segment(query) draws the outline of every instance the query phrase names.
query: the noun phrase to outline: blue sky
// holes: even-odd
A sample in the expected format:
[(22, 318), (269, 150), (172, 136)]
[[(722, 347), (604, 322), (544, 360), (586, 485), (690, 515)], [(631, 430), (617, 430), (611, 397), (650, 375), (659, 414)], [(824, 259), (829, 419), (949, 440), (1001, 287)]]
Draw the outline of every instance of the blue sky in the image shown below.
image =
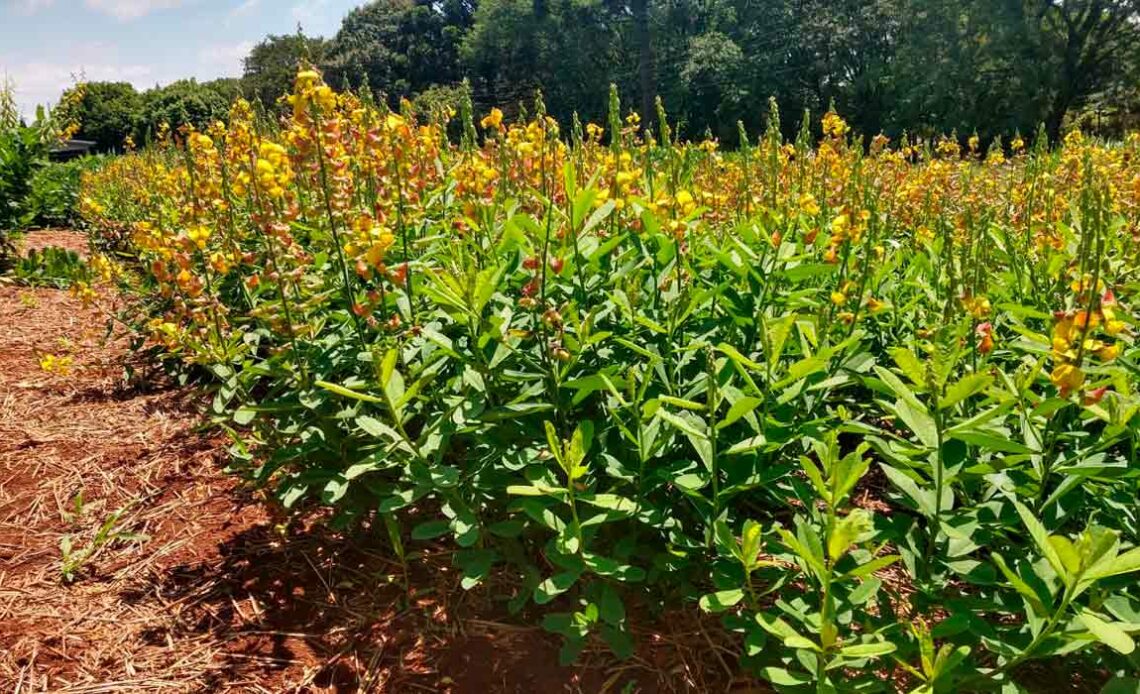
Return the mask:
[(76, 75), (91, 80), (129, 81), (141, 89), (187, 77), (205, 79), (240, 75), (242, 57), (266, 34), (294, 33), (299, 22), (309, 36), (331, 36), (339, 27), (341, 18), (353, 7), (364, 3), (359, 0), (0, 0), (0, 78), (13, 80), (22, 113), (32, 115), (37, 104), (54, 103)]

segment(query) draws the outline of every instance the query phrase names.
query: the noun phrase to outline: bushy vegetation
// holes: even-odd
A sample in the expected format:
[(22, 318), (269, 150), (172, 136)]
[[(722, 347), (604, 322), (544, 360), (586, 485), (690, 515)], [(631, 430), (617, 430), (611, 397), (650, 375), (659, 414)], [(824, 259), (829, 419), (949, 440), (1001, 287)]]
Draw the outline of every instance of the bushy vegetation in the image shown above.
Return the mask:
[[(98, 141), (102, 149), (119, 149), (128, 135), (138, 142), (153, 140), (162, 123), (206, 125), (222, 114), (235, 89), (271, 112), (303, 60), (320, 66), (333, 87), (367, 87), (395, 109), (400, 99), (457, 88), (466, 80), (478, 111), (500, 106), (512, 117), (538, 87), (544, 92), (549, 113), (566, 124), (576, 112), (583, 121), (604, 120), (607, 105), (599, 86), (613, 83), (630, 96), (644, 121), (652, 121), (654, 96), (661, 95), (679, 134), (692, 139), (710, 133), (725, 145), (736, 146), (738, 120), (753, 137), (764, 129), (764, 102), (773, 95), (790, 111), (822, 114), (832, 106), (847, 114), (855, 131), (899, 138), (904, 131), (928, 137), (957, 130), (961, 145), (976, 132), (986, 146), (995, 136), (1034, 132), (1041, 122), (1054, 142), (1067, 122), (1079, 121), (1098, 134), (1119, 137), (1140, 111), (1137, 85), (1140, 65), (1140, 14), (1136, 0), (604, 0), (595, 2), (552, 2), (548, 0), (376, 0), (351, 11), (333, 37), (269, 36), (249, 53), (241, 81), (183, 82), (138, 94), (127, 84), (95, 84), (77, 117), (84, 125), (81, 136)], [(782, 133), (793, 138), (798, 124), (788, 122)]]
[(71, 288), (79, 283), (88, 283), (91, 278), (88, 268), (76, 252), (58, 247), (47, 247), (42, 249), (33, 249), (15, 261), (12, 274), (16, 281), (27, 286), (51, 287), (59, 289)]
[(56, 134), (46, 113), (41, 108), (34, 123), (28, 125), (20, 119), (10, 83), (0, 83), (0, 273), (7, 269), (15, 253), (15, 234), (32, 223), (36, 215), (34, 206), (29, 202), (37, 173), (48, 164), (48, 148)]
[(172, 124), (192, 124), (201, 127), (226, 116), (230, 103), (242, 92), (236, 79), (221, 79), (200, 83), (192, 78), (139, 92), (128, 82), (83, 82), (64, 92), (61, 106), (57, 109), (56, 118), (79, 125), (72, 134), (77, 138), (95, 142), (96, 152), (119, 153), (133, 148), (136, 144), (161, 138), (164, 130)]
[(1136, 317), (1140, 137), (1109, 145), (1073, 132), (1052, 152), (1041, 135), (1030, 153), (1019, 136), (983, 151), (977, 138), (858, 142), (835, 111), (787, 142), (774, 106), (763, 138), (723, 154), (715, 141), (677, 142), (662, 107), (650, 130), (622, 111), (614, 88), (604, 122), (558, 124), (539, 99), (515, 122), (493, 109), (477, 125), (466, 101), (453, 125), (331, 90), (309, 69), (298, 75), (286, 121), (263, 122), (240, 100), (223, 123), (112, 161), (85, 177), (83, 208), (101, 243), (127, 262), (97, 256), (92, 266), (138, 299), (132, 320), (154, 345), (211, 375), (216, 421), (233, 435), (234, 467), (292, 509), (329, 507), (337, 523), (385, 532), (396, 558), (423, 541), (452, 545), (464, 589), (496, 576), (515, 588), (510, 607), (542, 606), (545, 627), (566, 637), (566, 659), (597, 637), (620, 655), (630, 654), (629, 607), (708, 610), (739, 638), (740, 665), (783, 691), (1016, 691), (1027, 662), (1063, 656), (1071, 671), (1127, 689), (1138, 664), (1140, 542)]
[(81, 181), (84, 172), (92, 171), (99, 167), (104, 160), (99, 157), (90, 156), (66, 162), (51, 163), (38, 169), (31, 178), (25, 207), (30, 214), (30, 226), (41, 228), (64, 228), (79, 229), (85, 224), (79, 212)]

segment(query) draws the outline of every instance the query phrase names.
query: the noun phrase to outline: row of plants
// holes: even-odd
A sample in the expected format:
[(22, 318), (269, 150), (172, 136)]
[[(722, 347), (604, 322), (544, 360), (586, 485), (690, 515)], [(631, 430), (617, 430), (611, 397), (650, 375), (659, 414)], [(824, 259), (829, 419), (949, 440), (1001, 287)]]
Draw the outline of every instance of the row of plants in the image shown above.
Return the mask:
[(16, 258), (15, 240), (18, 233), (29, 228), (56, 226), (78, 226), (82, 220), (78, 210), (81, 172), (98, 167), (98, 158), (87, 158), (66, 163), (51, 163), (49, 157), (52, 144), (69, 137), (76, 127), (61, 128), (60, 121), (45, 109), (38, 109), (35, 119), (30, 123), (21, 118), (16, 108), (12, 85), (0, 82), (0, 272), (6, 270)]
[(652, 128), (623, 113), (612, 89), (608, 123), (562, 126), (546, 115), (541, 98), (512, 124), (496, 109), (476, 123), (469, 107), (428, 116), (329, 89), (314, 70), (298, 73), (289, 117), (270, 123), (238, 100), (227, 123), (176, 132), (152, 148), (113, 160), (84, 178), (83, 211), (103, 252), (91, 266), (137, 299), (131, 322), (167, 355), (208, 374), (215, 420), (233, 436), (233, 468), (293, 509), (331, 507), (336, 523), (385, 531), (401, 560), (420, 543), (448, 543), (468, 590), (495, 577), (511, 610), (542, 605), (545, 627), (565, 636), (567, 661), (597, 638), (621, 655), (632, 653), (629, 607), (663, 612), (700, 605), (739, 637), (741, 666), (782, 691), (1018, 691), (1028, 663), (1056, 657), (1117, 691), (1134, 691), (1140, 618), (1140, 457), (1135, 330), (1140, 190), (1140, 138), (1102, 144), (1073, 133), (1053, 151), (1040, 136), (1031, 152), (1017, 136), (1007, 146), (855, 139), (837, 113), (786, 143), (773, 104), (766, 137), (725, 154), (714, 141), (675, 142), (664, 110)]

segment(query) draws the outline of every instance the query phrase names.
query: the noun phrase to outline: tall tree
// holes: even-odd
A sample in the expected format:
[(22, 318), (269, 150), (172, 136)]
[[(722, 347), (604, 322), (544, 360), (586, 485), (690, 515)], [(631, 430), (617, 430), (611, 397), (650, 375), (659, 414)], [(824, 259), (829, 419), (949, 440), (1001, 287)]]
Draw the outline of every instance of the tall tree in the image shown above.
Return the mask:
[(650, 27), (649, 8), (649, 0), (631, 0), (631, 7), (634, 27), (635, 41), (638, 51), (639, 85), (642, 123), (646, 127), (651, 127), (655, 108), (656, 87), (653, 46)]
[(245, 59), (242, 80), (243, 91), (248, 98), (260, 100), (265, 106), (270, 106), (289, 92), (300, 65), (304, 60), (318, 65), (324, 58), (326, 43), (324, 39), (307, 37), (299, 34), (286, 35), (269, 35), (254, 47)]
[(459, 57), (460, 46), (472, 22), (475, 6), (467, 0), (377, 0), (353, 10), (346, 16), (339, 31), (329, 43), (322, 65), (331, 84), (359, 86), (366, 78), (372, 89), (388, 94), (393, 99), (409, 97), (434, 85), (447, 85), (462, 79)]
[(1121, 74), (1124, 62), (1138, 48), (1140, 13), (1140, 0), (1033, 0), (1026, 7), (1032, 33), (1030, 39), (1038, 50), (1037, 58), (1052, 66), (1052, 101), (1044, 119), (1051, 138), (1058, 138), (1066, 116), (1072, 108)]
[(607, 83), (617, 82), (624, 93), (636, 93), (636, 63), (625, 60), (630, 55), (622, 28), (627, 20), (622, 8), (595, 2), (560, 0), (546, 3), (538, 15), (533, 2), (526, 0), (482, 0), (476, 13), (474, 25), (463, 44), (463, 62), (472, 83), (477, 107), (484, 110), (494, 106), (511, 106), (531, 99), (538, 88), (542, 89), (549, 113), (566, 124), (576, 110), (582, 119), (601, 122), (606, 106)]
[(232, 102), (241, 94), (239, 79), (224, 79), (201, 83), (193, 79), (177, 81), (165, 86), (154, 88), (143, 93), (140, 114), (136, 124), (136, 131), (142, 140), (149, 139), (163, 123), (173, 128), (190, 125), (203, 130), (212, 122), (226, 119)]
[(90, 82), (66, 91), (61, 101), (60, 111), (57, 115), (61, 121), (78, 123), (77, 138), (94, 141), (97, 150), (104, 152), (121, 151), (127, 136), (134, 136), (142, 115), (142, 97), (129, 82)]

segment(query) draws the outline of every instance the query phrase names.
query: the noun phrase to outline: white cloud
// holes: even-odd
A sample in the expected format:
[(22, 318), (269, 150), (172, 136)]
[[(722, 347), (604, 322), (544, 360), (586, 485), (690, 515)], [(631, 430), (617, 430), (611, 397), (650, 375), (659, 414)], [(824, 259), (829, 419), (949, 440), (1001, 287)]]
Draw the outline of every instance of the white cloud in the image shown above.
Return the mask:
[(244, 16), (249, 14), (261, 4), (261, 0), (245, 0), (238, 5), (238, 6), (231, 10), (229, 14), (231, 17)]
[(25, 118), (33, 116), (37, 106), (54, 104), (63, 91), (79, 80), (94, 81), (123, 81), (133, 83), (136, 87), (153, 85), (157, 77), (151, 67), (146, 65), (99, 63), (61, 63), (41, 61), (33, 61), (20, 64), (0, 64), (0, 75), (6, 74), (14, 82), (17, 101)]
[(31, 15), (48, 8), (54, 4), (55, 0), (10, 0), (10, 5), (15, 9), (17, 13), (25, 15)]
[(307, 24), (312, 24), (316, 22), (326, 10), (329, 4), (329, 0), (301, 0), (292, 7), (291, 12), (293, 19), (303, 27)]
[(163, 61), (139, 62), (138, 58), (121, 55), (119, 43), (106, 41), (70, 42), (66, 48), (46, 60), (14, 53), (0, 55), (0, 83), (7, 77), (14, 82), (17, 102), (23, 116), (31, 118), (39, 105), (54, 105), (63, 91), (78, 81), (128, 81), (140, 91), (189, 77), (206, 80), (224, 76), (241, 76), (242, 62), (252, 48), (253, 42), (216, 43), (204, 46), (184, 59)]
[(237, 43), (223, 44), (213, 44), (203, 47), (198, 54), (198, 59), (201, 67), (207, 71), (216, 71), (221, 75), (236, 76), (241, 74), (244, 60), (249, 54), (254, 45), (252, 41), (242, 41)]
[[(127, 21), (139, 18), (158, 10), (173, 8), (182, 4), (184, 0), (85, 0), (85, 5), (90, 9), (108, 14), (122, 21)], [(44, 0), (29, 0), (33, 2), (43, 2)], [(49, 3), (54, 0), (45, 0)]]

